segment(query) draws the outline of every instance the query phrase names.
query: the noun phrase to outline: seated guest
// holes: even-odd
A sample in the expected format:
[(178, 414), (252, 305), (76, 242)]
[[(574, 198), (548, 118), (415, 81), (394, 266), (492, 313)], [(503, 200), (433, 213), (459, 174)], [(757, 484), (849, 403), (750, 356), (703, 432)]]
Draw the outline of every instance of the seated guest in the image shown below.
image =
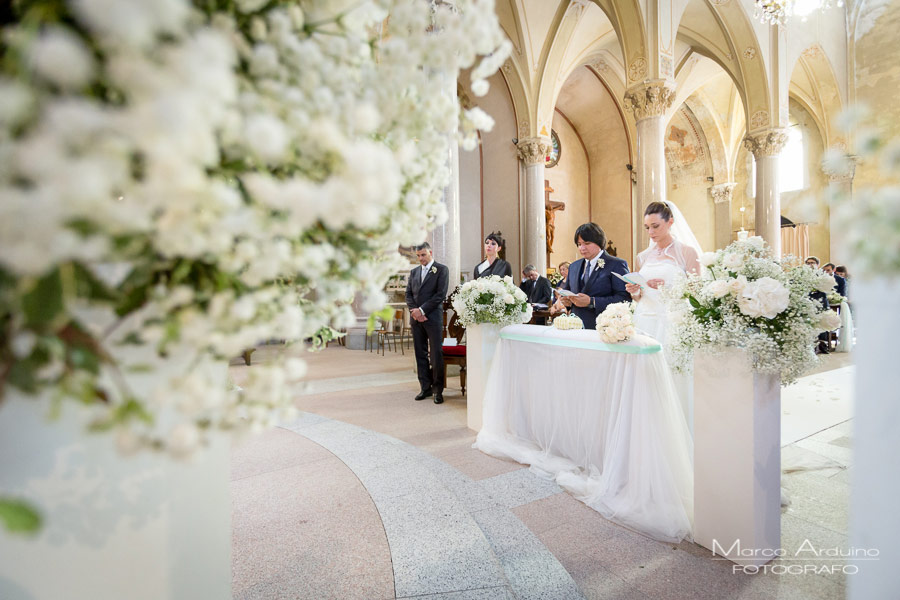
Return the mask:
[(536, 304), (549, 305), (552, 298), (552, 287), (549, 280), (546, 277), (540, 276), (534, 265), (529, 264), (524, 268), (523, 273), (525, 280), (520, 286), (523, 291), (527, 295), (529, 303)]
[(567, 260), (558, 265), (558, 271), (561, 277), (555, 288), (559, 288), (564, 285), (568, 277), (569, 266), (570, 264)]
[(623, 275), (628, 273), (627, 261), (611, 256), (602, 249), (606, 247), (606, 235), (596, 223), (584, 223), (576, 231), (573, 239), (582, 258), (571, 264), (565, 284), (561, 288), (577, 294), (573, 296), (562, 296), (557, 304), (571, 308), (582, 321), (586, 329), (596, 329), (596, 318), (609, 304), (630, 301), (630, 294), (626, 291), (624, 281), (614, 276), (613, 272)]
[(836, 268), (834, 264), (829, 262), (822, 267), (823, 271), (828, 274), (834, 276), (836, 283), (836, 288), (837, 293), (846, 298), (846, 280), (841, 275), (836, 272)]
[(850, 283), (849, 279), (849, 274), (846, 267), (843, 265), (838, 265), (835, 269), (835, 275), (841, 277), (844, 282), (844, 289), (846, 293), (842, 294), (844, 296), (849, 299), (849, 289)]
[(492, 275), (496, 275), (501, 277), (512, 276), (512, 269), (510, 264), (501, 257), (505, 255), (505, 243), (499, 231), (490, 233), (485, 239), (484, 248), (485, 260), (474, 268), (475, 279)]
[[(815, 352), (818, 354), (826, 354), (830, 353), (829, 340), (830, 339), (829, 332), (824, 332), (819, 335), (819, 340)], [(827, 310), (830, 308), (826, 293), (821, 291), (815, 291), (810, 293), (810, 298), (815, 302), (821, 305), (823, 310)], [(814, 256), (806, 257), (805, 264), (813, 270), (818, 270), (819, 266), (819, 259)]]

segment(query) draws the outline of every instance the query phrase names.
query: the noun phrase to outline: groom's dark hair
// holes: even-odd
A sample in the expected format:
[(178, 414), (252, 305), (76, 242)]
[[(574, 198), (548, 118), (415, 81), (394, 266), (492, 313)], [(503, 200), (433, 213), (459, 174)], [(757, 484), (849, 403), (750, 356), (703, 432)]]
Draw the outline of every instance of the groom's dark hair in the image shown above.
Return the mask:
[(586, 242), (592, 242), (598, 245), (602, 252), (606, 246), (606, 237), (604, 231), (596, 224), (591, 222), (580, 225), (574, 234), (574, 241), (577, 246), (579, 238)]

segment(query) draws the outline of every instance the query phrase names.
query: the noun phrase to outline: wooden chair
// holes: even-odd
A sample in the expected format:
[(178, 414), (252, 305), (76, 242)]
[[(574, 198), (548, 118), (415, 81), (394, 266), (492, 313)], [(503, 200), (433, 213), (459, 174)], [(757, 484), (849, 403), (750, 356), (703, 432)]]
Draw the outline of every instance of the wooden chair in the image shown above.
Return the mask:
[(464, 396), (466, 392), (466, 346), (461, 342), (465, 334), (465, 329), (459, 322), (458, 315), (454, 312), (448, 320), (448, 312), (452, 310), (451, 301), (449, 297), (444, 303), (443, 330), (443, 339), (453, 338), (457, 341), (455, 345), (446, 345), (442, 346), (444, 362), (444, 379), (446, 387), (447, 375), (447, 366), (452, 364), (460, 366), (460, 383)]
[(402, 355), (405, 354), (403, 347), (403, 339), (405, 334), (406, 324), (404, 318), (404, 311), (401, 309), (395, 311), (393, 320), (385, 324), (384, 329), (376, 332), (378, 335), (378, 342), (383, 355), (385, 355), (385, 347), (389, 342), (393, 341), (394, 353), (399, 345)]

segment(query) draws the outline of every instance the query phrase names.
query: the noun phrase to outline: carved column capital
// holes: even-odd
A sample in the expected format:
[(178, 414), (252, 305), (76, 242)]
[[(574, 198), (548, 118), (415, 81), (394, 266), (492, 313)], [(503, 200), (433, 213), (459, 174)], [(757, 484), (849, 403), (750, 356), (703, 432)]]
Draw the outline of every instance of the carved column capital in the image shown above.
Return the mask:
[(855, 156), (849, 156), (844, 154), (837, 159), (824, 159), (821, 166), (823, 174), (827, 177), (830, 183), (852, 182), (855, 175), (855, 171), (859, 158)]
[(745, 148), (753, 154), (756, 159), (765, 156), (777, 156), (782, 150), (787, 140), (787, 132), (783, 129), (773, 129), (746, 136), (743, 141)]
[(716, 204), (728, 202), (732, 200), (733, 193), (736, 183), (732, 182), (729, 182), (709, 187), (709, 190)]
[(526, 165), (531, 165), (544, 163), (551, 150), (550, 142), (546, 138), (536, 137), (530, 137), (528, 138), (520, 139), (517, 144), (517, 151), (519, 159), (523, 161)]
[(633, 87), (626, 90), (624, 98), (625, 109), (633, 112), (636, 121), (651, 117), (664, 115), (671, 106), (675, 97), (675, 89), (664, 80), (654, 80)]

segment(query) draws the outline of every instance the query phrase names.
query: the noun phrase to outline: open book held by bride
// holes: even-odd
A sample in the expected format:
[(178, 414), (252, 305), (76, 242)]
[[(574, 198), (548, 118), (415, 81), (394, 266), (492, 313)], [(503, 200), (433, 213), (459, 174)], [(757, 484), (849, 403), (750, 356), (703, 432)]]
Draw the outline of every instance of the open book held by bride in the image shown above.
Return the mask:
[(615, 276), (627, 283), (638, 285), (645, 289), (648, 287), (648, 282), (644, 276), (637, 272), (633, 272), (622, 275), (618, 273), (612, 272)]

